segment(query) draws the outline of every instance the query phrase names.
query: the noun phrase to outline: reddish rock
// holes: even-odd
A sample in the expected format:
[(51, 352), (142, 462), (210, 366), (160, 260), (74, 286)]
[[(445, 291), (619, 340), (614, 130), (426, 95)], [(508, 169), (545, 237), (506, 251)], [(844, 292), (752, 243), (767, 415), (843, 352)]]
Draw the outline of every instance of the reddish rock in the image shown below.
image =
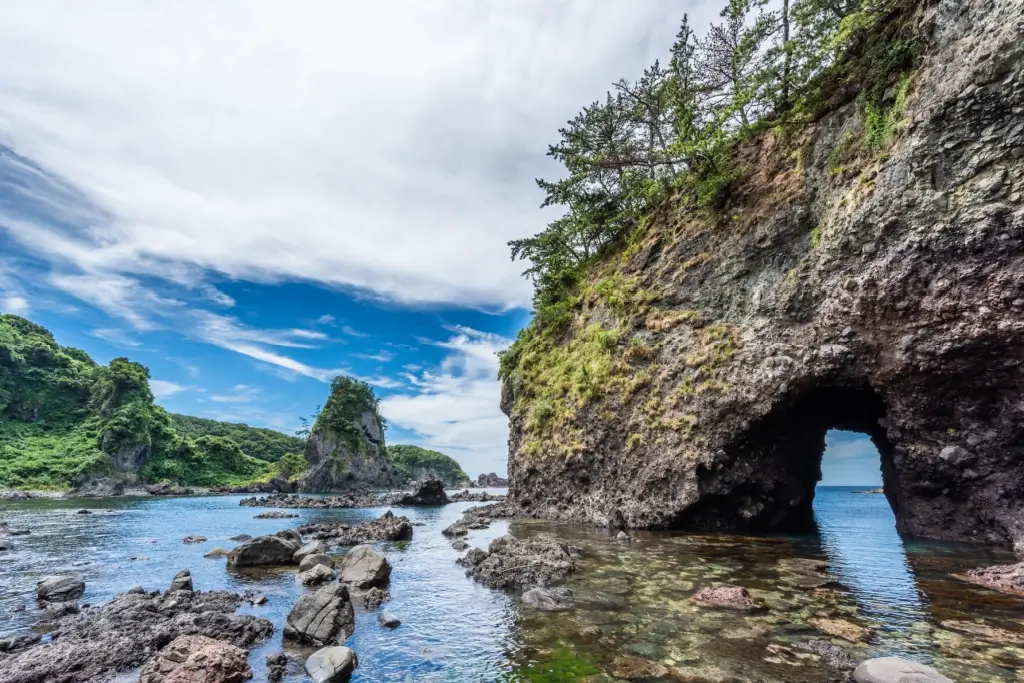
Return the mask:
[(719, 607), (740, 610), (752, 610), (755, 606), (753, 599), (746, 588), (734, 586), (703, 588), (693, 595), (693, 600), (704, 606)]
[(140, 675), (139, 683), (243, 683), (251, 679), (253, 674), (247, 663), (247, 651), (225, 642), (199, 635), (187, 635), (178, 637), (163, 649), (145, 666)]

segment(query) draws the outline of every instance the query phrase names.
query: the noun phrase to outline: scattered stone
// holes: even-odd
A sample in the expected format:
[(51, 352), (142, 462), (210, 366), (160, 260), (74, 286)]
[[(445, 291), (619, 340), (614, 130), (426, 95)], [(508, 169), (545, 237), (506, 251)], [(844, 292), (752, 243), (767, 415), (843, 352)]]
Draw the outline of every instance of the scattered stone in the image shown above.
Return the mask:
[(328, 547), (321, 541), (315, 540), (307, 543), (294, 553), (293, 557), (293, 561), (301, 563), (306, 556), (326, 553)]
[(194, 490), (166, 483), (152, 485), (146, 485), (142, 488), (151, 495), (158, 496), (179, 496), (192, 495)]
[(253, 676), (247, 662), (247, 651), (225, 642), (201, 635), (184, 635), (178, 637), (159, 652), (143, 669), (139, 677), (139, 683), (243, 683)]
[(471, 550), (464, 559), (468, 563), (472, 563), (470, 573), (474, 579), (492, 588), (523, 589), (546, 586), (564, 577), (575, 570), (576, 565), (566, 546), (549, 535), (542, 534), (525, 540), (519, 540), (507, 534), (490, 542), (487, 554), (482, 558)]
[(356, 656), (352, 649), (342, 646), (326, 647), (317, 651), (306, 660), (304, 667), (307, 674), (314, 683), (344, 683), (350, 680), (353, 671), (359, 663)]
[(191, 591), (193, 590), (193, 582), (189, 570), (185, 569), (177, 573), (172, 580), (169, 590), (170, 592), (182, 590)]
[(616, 542), (623, 542), (628, 543), (632, 540), (628, 534), (624, 531), (620, 530), (615, 537)]
[(297, 518), (299, 515), (282, 511), (268, 511), (255, 516), (255, 519), (276, 519)]
[(195, 535), (197, 536), (187, 536), (183, 538), (183, 543), (188, 544), (196, 544), (203, 543), (207, 541), (206, 537)]
[(371, 507), (381, 507), (387, 502), (374, 493), (366, 491), (355, 491), (342, 496), (334, 496), (323, 498), (315, 498), (281, 493), (260, 498), (249, 498), (239, 501), (239, 506), (302, 509), (345, 509)]
[(223, 548), (215, 548), (204, 555), (205, 558), (215, 558), (226, 557), (229, 551)]
[(300, 532), (305, 535), (310, 535), (318, 539), (331, 541), (340, 545), (358, 545), (378, 541), (404, 541), (411, 540), (413, 535), (413, 527), (405, 516), (395, 517), (391, 511), (387, 511), (380, 518), (353, 527), (347, 524), (312, 524), (299, 527)]
[(833, 644), (826, 641), (807, 641), (794, 643), (794, 648), (816, 653), (827, 666), (833, 669), (844, 671), (852, 670), (856, 666), (856, 662), (841, 648)]
[(452, 543), (452, 548), (457, 551), (462, 552), (470, 547), (466, 541), (462, 540), (457, 540)]
[(76, 514), (81, 515), (89, 515), (93, 514), (91, 510), (85, 509), (79, 509)]
[[(166, 644), (183, 635), (205, 635), (243, 648), (271, 636), (274, 627), (269, 621), (250, 615), (233, 614), (241, 602), (241, 596), (226, 591), (192, 592), (187, 591), (146, 593), (143, 589), (137, 588), (113, 598), (111, 603), (62, 618), (51, 632), (51, 640), (17, 651), (6, 657), (0, 670), (0, 683), (94, 683), (141, 666)], [(176, 679), (173, 683), (180, 683), (193, 679)]]
[(80, 598), (84, 593), (85, 585), (82, 580), (74, 576), (50, 576), (39, 581), (36, 588), (37, 598), (40, 602), (64, 602)]
[(54, 621), (71, 614), (76, 614), (80, 613), (80, 609), (77, 603), (73, 601), (48, 603), (41, 617), (43, 621)]
[(856, 683), (953, 683), (950, 679), (944, 676), (934, 669), (919, 663), (895, 657), (884, 657), (865, 660), (858, 665), (852, 675), (852, 680)]
[(391, 566), (386, 558), (369, 545), (361, 545), (354, 548), (346, 555), (340, 568), (341, 572), (340, 581), (359, 588), (381, 587), (387, 584), (391, 571)]
[(1024, 634), (1010, 631), (1000, 628), (990, 626), (980, 622), (972, 622), (952, 620), (941, 621), (941, 625), (945, 628), (969, 634), (1002, 645), (1024, 645)]
[(462, 566), (471, 568), (475, 567), (484, 561), (488, 556), (487, 552), (479, 548), (472, 548), (462, 557), (456, 560), (456, 563)]
[(971, 570), (963, 574), (953, 574), (956, 578), (988, 588), (1024, 598), (1024, 561), (1016, 564), (1006, 565), (998, 565)]
[(267, 596), (262, 594), (254, 594), (249, 600), (250, 604), (256, 606), (260, 606), (266, 604), (268, 600)]
[(400, 620), (393, 614), (389, 612), (382, 612), (378, 618), (378, 623), (382, 626), (388, 628), (396, 628), (401, 624)]
[(835, 637), (854, 643), (864, 642), (868, 639), (871, 633), (869, 629), (863, 627), (844, 619), (834, 618), (818, 618), (809, 620), (810, 624), (823, 633)]
[(354, 612), (347, 587), (341, 583), (332, 583), (311, 594), (304, 595), (296, 603), (288, 615), (284, 628), (284, 636), (299, 642), (321, 647), (334, 643), (344, 642), (355, 631)]
[(374, 587), (363, 593), (363, 601), (364, 607), (368, 610), (377, 609), (385, 601), (391, 599), (391, 595), (387, 590)]
[(335, 571), (328, 565), (318, 564), (305, 571), (301, 572), (296, 575), (295, 580), (303, 585), (308, 586), (320, 585), (335, 578)]
[(487, 492), (478, 492), (476, 493), (465, 490), (448, 497), (450, 502), (487, 502), (504, 501), (506, 496), (498, 494), (491, 494)]
[(399, 507), (412, 506), (431, 506), (448, 504), (449, 500), (442, 481), (434, 477), (428, 478), (415, 483), (412, 492), (405, 494), (398, 494), (388, 498), (388, 504)]
[(522, 602), (528, 606), (541, 611), (564, 611), (572, 608), (573, 591), (565, 588), (538, 588), (527, 590), (521, 597)]
[(663, 665), (657, 662), (629, 656), (620, 656), (613, 660), (608, 672), (615, 677), (629, 680), (638, 679), (661, 678), (668, 676), (669, 670)]
[(247, 540), (227, 554), (227, 565), (236, 567), (270, 565), (285, 565), (292, 564), (294, 553), (300, 547), (294, 541), (277, 536), (262, 536)]
[(317, 553), (308, 555), (302, 558), (299, 564), (299, 571), (304, 572), (309, 570), (318, 565), (322, 565), (333, 569), (334, 566), (334, 562), (333, 558), (323, 553)]
[(458, 521), (442, 530), (442, 534), (447, 537), (453, 538), (467, 535), (469, 530), (465, 523)]
[(283, 652), (276, 652), (266, 656), (265, 663), (268, 670), (267, 677), (268, 683), (279, 683), (285, 676), (289, 659), (287, 655)]
[(754, 610), (755, 604), (749, 592), (745, 588), (734, 586), (712, 588), (708, 587), (698, 590), (693, 596), (694, 601), (704, 606), (725, 608), (739, 610)]
[(245, 534), (241, 534), (227, 539), (233, 542), (242, 542), (250, 540), (252, 536)]
[(0, 653), (10, 653), (24, 649), (39, 642), (42, 638), (41, 634), (34, 633), (24, 635), (16, 636), (0, 639)]

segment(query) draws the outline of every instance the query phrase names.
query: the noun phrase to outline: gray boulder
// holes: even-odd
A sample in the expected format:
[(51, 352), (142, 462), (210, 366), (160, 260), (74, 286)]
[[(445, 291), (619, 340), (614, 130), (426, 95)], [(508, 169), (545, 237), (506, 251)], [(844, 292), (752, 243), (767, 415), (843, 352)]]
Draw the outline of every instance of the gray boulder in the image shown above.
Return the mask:
[(301, 534), (297, 531), (293, 529), (286, 529), (275, 533), (275, 537), (283, 538), (294, 542), (296, 546), (296, 550), (300, 549), (303, 545), (303, 540)]
[(203, 558), (216, 558), (225, 557), (228, 555), (228, 551), (226, 549), (217, 547), (205, 554)]
[(321, 648), (307, 659), (304, 666), (306, 673), (314, 683), (344, 683), (350, 680), (353, 671), (359, 663), (354, 652), (349, 648), (340, 646)]
[(292, 564), (294, 553), (299, 549), (299, 545), (293, 541), (279, 536), (260, 536), (244, 542), (228, 553), (227, 558), (227, 565), (235, 567), (269, 565), (285, 565)]
[(854, 671), (852, 676), (854, 683), (953, 683), (952, 680), (941, 674), (931, 667), (908, 660), (895, 657), (884, 657), (865, 660), (858, 665)]
[(391, 571), (391, 566), (387, 559), (369, 545), (361, 545), (354, 548), (344, 559), (341, 569), (341, 581), (358, 588), (382, 587), (388, 583)]
[(538, 587), (525, 592), (521, 597), (522, 602), (528, 606), (541, 611), (559, 611), (571, 609), (572, 605), (573, 591), (565, 588), (544, 588)]
[(37, 599), (41, 602), (65, 602), (75, 600), (84, 594), (85, 586), (84, 582), (75, 576), (51, 576), (43, 579), (37, 583)]
[(378, 623), (382, 626), (388, 628), (396, 628), (401, 624), (400, 620), (393, 614), (389, 612), (382, 612), (378, 618)]
[(333, 568), (334, 564), (333, 558), (323, 553), (318, 553), (316, 554), (308, 555), (303, 558), (299, 564), (299, 571), (304, 572), (309, 570), (318, 565), (323, 565), (329, 568)]
[(315, 540), (304, 545), (294, 553), (292, 560), (301, 564), (302, 560), (308, 556), (326, 553), (327, 549), (325, 544), (321, 541)]
[(284, 636), (299, 642), (321, 647), (342, 642), (353, 634), (355, 628), (354, 611), (347, 587), (341, 583), (332, 583), (311, 594), (302, 596), (289, 613), (284, 628)]
[(317, 564), (307, 570), (296, 575), (295, 580), (300, 583), (307, 586), (318, 585), (334, 579), (335, 573), (331, 567), (321, 564)]
[(170, 591), (184, 590), (193, 591), (193, 581), (190, 573), (188, 569), (178, 572), (173, 578), (169, 590)]

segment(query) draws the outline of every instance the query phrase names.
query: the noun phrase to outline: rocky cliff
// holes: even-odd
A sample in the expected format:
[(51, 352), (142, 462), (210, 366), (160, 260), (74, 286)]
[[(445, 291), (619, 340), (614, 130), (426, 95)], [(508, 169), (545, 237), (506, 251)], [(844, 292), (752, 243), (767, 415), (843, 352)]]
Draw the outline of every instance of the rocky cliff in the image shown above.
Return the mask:
[(890, 97), (898, 100), (896, 136), (882, 151), (863, 146), (867, 113), (857, 100), (836, 106), (814, 123), (790, 135), (763, 134), (740, 151), (741, 177), (731, 185), (728, 203), (718, 216), (700, 215), (670, 199), (658, 208), (639, 242), (604, 259), (582, 285), (567, 327), (555, 344), (519, 361), (503, 382), (502, 408), (510, 418), (510, 498), (527, 513), (599, 524), (700, 529), (758, 529), (808, 525), (828, 428), (865, 431), (881, 453), (884, 487), (902, 534), (924, 538), (1005, 542), (1024, 535), (1024, 83), (1024, 17), (1019, 0), (943, 0), (918, 6), (910, 20), (926, 47), (911, 76)]
[(312, 428), (305, 450), (307, 468), (298, 485), (302, 491), (321, 492), (338, 491), (359, 488), (395, 488), (401, 485), (401, 478), (386, 448), (384, 437), (384, 422), (378, 411), (376, 398), (368, 384), (346, 377), (338, 377), (333, 380), (331, 394)]

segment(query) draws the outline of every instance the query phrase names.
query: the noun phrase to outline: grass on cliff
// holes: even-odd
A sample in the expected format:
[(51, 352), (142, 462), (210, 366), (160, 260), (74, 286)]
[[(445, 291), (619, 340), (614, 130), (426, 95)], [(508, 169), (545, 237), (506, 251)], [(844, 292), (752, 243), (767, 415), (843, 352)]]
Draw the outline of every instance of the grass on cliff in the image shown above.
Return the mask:
[(104, 470), (109, 457), (98, 448), (94, 436), (83, 431), (61, 427), (55, 428), (42, 424), (28, 424), (4, 419), (0, 424), (0, 487), (42, 490), (60, 490), (68, 488), (79, 474)]
[(185, 438), (165, 452), (150, 458), (141, 471), (144, 480), (154, 482), (167, 481), (189, 486), (235, 486), (260, 481), (266, 481), (282, 473), (278, 465), (245, 455), (239, 445), (228, 437), (207, 435), (194, 440)]

